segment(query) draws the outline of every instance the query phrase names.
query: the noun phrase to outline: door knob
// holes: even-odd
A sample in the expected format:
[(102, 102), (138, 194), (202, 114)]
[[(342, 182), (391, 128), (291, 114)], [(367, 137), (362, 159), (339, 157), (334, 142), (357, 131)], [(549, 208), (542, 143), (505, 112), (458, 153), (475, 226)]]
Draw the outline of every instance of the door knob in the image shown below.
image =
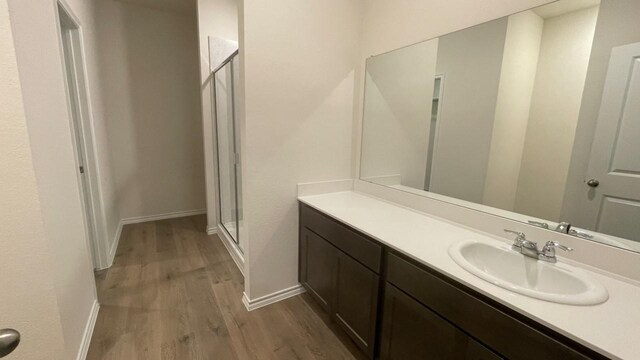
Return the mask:
[(0, 329), (0, 358), (4, 357), (11, 353), (18, 345), (20, 341), (20, 333), (13, 329)]
[(587, 181), (587, 185), (590, 187), (594, 188), (599, 186), (599, 181), (596, 179), (590, 179)]

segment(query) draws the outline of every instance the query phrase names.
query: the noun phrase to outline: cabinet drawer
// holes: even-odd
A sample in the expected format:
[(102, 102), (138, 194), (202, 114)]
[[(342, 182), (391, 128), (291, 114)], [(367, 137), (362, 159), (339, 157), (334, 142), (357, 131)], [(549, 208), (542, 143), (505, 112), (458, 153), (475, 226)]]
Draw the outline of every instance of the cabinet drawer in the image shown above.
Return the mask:
[(348, 228), (325, 215), (315, 210), (304, 204), (300, 204), (300, 225), (314, 232), (330, 242), (340, 250), (349, 255), (370, 269), (379, 274), (381, 269), (382, 249), (381, 245), (366, 238), (362, 235)]
[[(387, 280), (435, 312), (485, 344), (490, 344), (491, 348), (509, 359), (537, 360), (542, 359), (603, 359), (606, 358), (572, 341), (541, 326), (536, 327), (532, 319), (525, 323), (528, 319), (465, 286), (450, 279), (446, 280), (434, 271), (422, 269), (400, 255), (390, 251), (387, 262)], [(571, 344), (574, 349), (555, 339)]]

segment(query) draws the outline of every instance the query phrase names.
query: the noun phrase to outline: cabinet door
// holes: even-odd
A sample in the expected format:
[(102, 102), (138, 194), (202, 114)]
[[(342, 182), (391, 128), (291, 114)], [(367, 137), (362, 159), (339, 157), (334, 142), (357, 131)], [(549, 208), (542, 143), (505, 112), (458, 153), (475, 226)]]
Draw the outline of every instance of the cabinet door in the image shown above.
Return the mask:
[(465, 356), (464, 360), (502, 360), (504, 359), (493, 352), (478, 342), (471, 338), (468, 338), (468, 342), (466, 347)]
[(370, 358), (374, 357), (375, 343), (375, 335), (380, 276), (342, 252), (338, 252), (338, 259), (336, 273), (336, 290), (334, 308), (335, 320)]
[(459, 359), (465, 359), (467, 336), (452, 325), (409, 296), (392, 285), (387, 283), (385, 290), (385, 301), (383, 317), (380, 359), (385, 360), (440, 359), (444, 360)]
[(301, 232), (300, 253), (300, 280), (305, 287), (321, 306), (325, 311), (329, 312), (334, 295), (334, 286), (335, 272), (338, 250), (328, 242), (308, 229), (304, 228)]

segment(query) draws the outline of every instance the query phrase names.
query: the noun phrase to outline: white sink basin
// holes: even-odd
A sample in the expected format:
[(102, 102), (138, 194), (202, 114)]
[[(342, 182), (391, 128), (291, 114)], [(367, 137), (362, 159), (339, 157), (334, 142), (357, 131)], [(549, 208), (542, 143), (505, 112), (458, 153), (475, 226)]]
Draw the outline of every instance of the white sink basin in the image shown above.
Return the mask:
[(513, 250), (508, 245), (497, 242), (491, 244), (470, 240), (456, 243), (450, 247), (449, 254), (456, 263), (469, 272), (484, 280), (514, 292), (531, 297), (552, 302), (575, 305), (593, 305), (605, 302), (608, 298), (608, 290), (587, 274), (566, 264), (558, 263), (554, 264), (527, 257)]

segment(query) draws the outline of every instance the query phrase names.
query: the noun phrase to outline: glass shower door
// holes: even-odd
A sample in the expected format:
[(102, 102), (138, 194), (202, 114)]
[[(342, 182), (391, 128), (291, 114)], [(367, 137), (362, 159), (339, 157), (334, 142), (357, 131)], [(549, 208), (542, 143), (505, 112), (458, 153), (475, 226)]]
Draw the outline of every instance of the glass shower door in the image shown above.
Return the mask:
[(241, 196), (241, 179), (239, 133), (236, 118), (236, 107), (235, 100), (236, 91), (234, 85), (238, 80), (237, 51), (213, 72), (213, 93), (217, 152), (219, 197), (218, 201), (219, 207), (219, 220), (221, 225), (237, 244), (240, 244), (240, 229), (242, 221)]

